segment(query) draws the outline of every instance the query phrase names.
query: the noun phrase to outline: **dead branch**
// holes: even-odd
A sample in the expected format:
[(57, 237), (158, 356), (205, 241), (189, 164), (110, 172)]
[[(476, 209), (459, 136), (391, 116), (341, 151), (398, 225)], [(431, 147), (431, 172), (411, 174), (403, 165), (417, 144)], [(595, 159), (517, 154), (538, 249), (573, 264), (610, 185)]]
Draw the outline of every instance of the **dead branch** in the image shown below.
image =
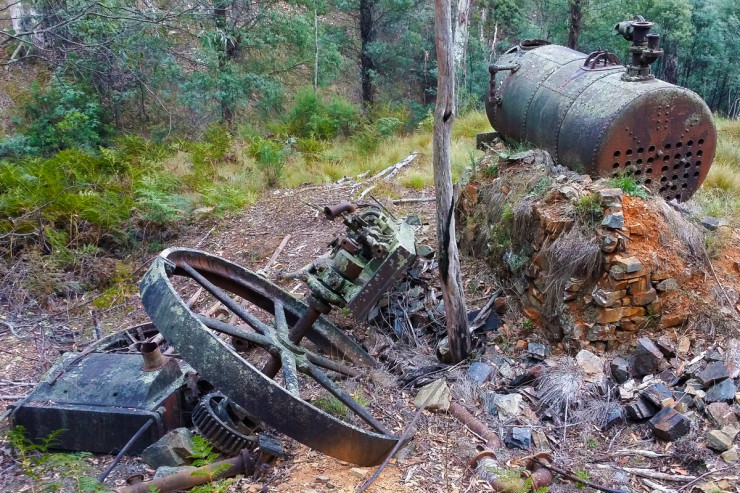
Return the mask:
[(257, 274), (260, 275), (267, 276), (272, 266), (276, 261), (278, 257), (289, 241), (293, 235), (287, 234), (284, 238), (275, 251), (267, 263), (264, 267), (257, 271)]
[(649, 458), (657, 458), (668, 457), (670, 454), (663, 454), (645, 450), (618, 450), (610, 455), (617, 456), (622, 456), (637, 455)]
[(676, 475), (664, 473), (648, 469), (622, 467), (624, 471), (639, 477), (668, 481), (682, 482), (685, 481), (692, 481), (698, 478), (694, 476), (684, 475)]
[(660, 491), (666, 493), (678, 493), (678, 490), (672, 489), (644, 478), (643, 477), (642, 482), (652, 489)]
[(603, 486), (578, 477), (564, 470), (550, 464), (535, 457), (532, 459), (542, 466), (560, 475), (578, 483), (580, 483), (595, 489), (609, 493), (628, 493), (623, 490), (615, 489)]
[(409, 434), (428, 403), (435, 394), (431, 392), (427, 398), (417, 411), (409, 424), (404, 431), (394, 447), (383, 462), (372, 476), (358, 489), (358, 493), (364, 492), (374, 481), (396, 453), (405, 442)]
[(435, 201), (435, 197), (420, 197), (418, 198), (411, 198), (401, 199), (391, 200), (394, 205), (402, 204), (431, 202)]

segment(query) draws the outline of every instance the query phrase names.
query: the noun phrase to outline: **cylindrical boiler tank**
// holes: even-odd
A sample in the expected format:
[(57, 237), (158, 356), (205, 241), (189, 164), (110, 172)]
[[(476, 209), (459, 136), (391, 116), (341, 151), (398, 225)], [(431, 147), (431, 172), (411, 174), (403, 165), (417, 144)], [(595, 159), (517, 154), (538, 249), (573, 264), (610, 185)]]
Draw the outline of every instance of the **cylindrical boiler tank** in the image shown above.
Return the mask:
[(537, 40), (528, 40), (506, 52), (495, 64), (490, 66), (491, 82), (486, 109), (491, 124), (504, 138), (525, 141), (549, 151), (556, 162), (579, 172), (604, 177), (627, 174), (667, 199), (687, 200), (704, 181), (714, 157), (716, 146), (716, 131), (709, 108), (699, 96), (691, 91), (648, 76), (632, 76), (612, 53), (598, 52), (588, 55), (560, 46)]

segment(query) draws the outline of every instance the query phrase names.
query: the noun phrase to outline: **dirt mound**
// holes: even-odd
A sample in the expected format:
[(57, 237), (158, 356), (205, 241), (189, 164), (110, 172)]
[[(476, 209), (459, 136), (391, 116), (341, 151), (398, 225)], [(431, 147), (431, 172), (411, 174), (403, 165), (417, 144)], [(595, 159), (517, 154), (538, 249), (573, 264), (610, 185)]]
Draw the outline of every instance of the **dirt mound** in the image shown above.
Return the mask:
[(457, 211), (461, 232), (461, 250), (486, 259), (489, 265), (509, 284), (525, 315), (536, 325), (546, 331), (548, 337), (574, 349), (589, 347), (601, 351), (635, 339), (635, 333), (643, 329), (659, 330), (711, 324), (713, 330), (735, 326), (737, 314), (737, 249), (706, 248), (720, 243), (729, 247), (738, 241), (728, 226), (709, 231), (699, 225), (677, 204), (669, 204), (659, 197), (653, 197), (629, 179), (597, 180), (554, 165), (547, 152), (536, 150), (499, 158), (491, 151), (477, 176), (485, 179), (469, 181), (462, 189)]

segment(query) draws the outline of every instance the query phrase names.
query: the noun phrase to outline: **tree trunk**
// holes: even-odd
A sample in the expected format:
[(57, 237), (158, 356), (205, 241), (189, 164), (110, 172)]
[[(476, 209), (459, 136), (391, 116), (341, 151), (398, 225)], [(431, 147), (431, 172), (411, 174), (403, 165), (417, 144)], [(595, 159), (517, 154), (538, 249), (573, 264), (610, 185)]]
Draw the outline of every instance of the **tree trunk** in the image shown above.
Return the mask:
[(369, 52), (371, 43), (375, 41), (376, 32), (373, 17), (373, 9), (375, 0), (360, 0), (360, 26), (361, 48), (360, 60), (361, 70), (361, 88), (363, 107), (367, 111), (374, 101), (373, 74), (375, 70), (375, 66)]
[(452, 124), (454, 119), (454, 63), (451, 47), (452, 43), (451, 22), (451, 0), (435, 0), (435, 32), (438, 67), (437, 90), (433, 137), (433, 160), (437, 218), (439, 269), (446, 314), (446, 326), (453, 362), (459, 362), (467, 358), (471, 349), (471, 340), (468, 328), (466, 303), (464, 298), (458, 251), (455, 236), (454, 203), (450, 158), (450, 140)]
[(319, 48), (318, 25), (318, 16), (315, 1), (314, 2), (314, 37), (315, 45), (314, 68), (313, 89), (316, 93), (318, 85), (318, 76), (319, 54)]
[[(453, 54), (455, 74), (459, 77), (457, 87), (459, 88), (464, 87), (466, 79), (466, 58), (469, 32), (471, 0), (458, 0), (453, 37)], [(459, 102), (457, 98), (459, 95), (459, 90), (455, 92), (455, 110), (458, 110)]]
[[(235, 58), (237, 51), (237, 46), (234, 40), (229, 36), (230, 32), (227, 17), (226, 0), (218, 0), (214, 5), (214, 22), (216, 27), (221, 30), (226, 39), (224, 43), (218, 49), (218, 69), (222, 72), (228, 70), (228, 66), (232, 59)], [(231, 126), (234, 119), (234, 111), (230, 100), (223, 97), (220, 102), (221, 110), (221, 122)]]
[(569, 8), (568, 40), (567, 45), (570, 49), (578, 50), (578, 42), (581, 31), (583, 14), (581, 0), (568, 0)]

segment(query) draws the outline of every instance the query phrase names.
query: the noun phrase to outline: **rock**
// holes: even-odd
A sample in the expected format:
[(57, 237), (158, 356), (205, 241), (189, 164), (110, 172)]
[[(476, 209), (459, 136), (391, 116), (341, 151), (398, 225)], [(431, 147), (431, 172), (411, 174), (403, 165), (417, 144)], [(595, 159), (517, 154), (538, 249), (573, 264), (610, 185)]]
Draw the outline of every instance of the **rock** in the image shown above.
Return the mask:
[(726, 402), (714, 402), (706, 406), (706, 413), (714, 425), (719, 428), (726, 426), (738, 426), (738, 421), (732, 408)]
[(643, 269), (643, 265), (637, 258), (633, 256), (628, 256), (616, 255), (611, 259), (612, 266), (615, 266), (619, 268), (619, 270), (626, 274), (631, 274), (639, 272)]
[(513, 378), (515, 375), (515, 373), (511, 366), (511, 364), (505, 361), (505, 362), (498, 366), (498, 371), (502, 378), (507, 379), (507, 380)]
[(740, 339), (732, 338), (727, 342), (725, 354), (724, 358), (725, 366), (728, 372), (730, 378), (734, 379), (740, 377)]
[(605, 235), (602, 241), (601, 248), (604, 253), (611, 253), (615, 251), (619, 243), (618, 239), (611, 235)]
[(657, 410), (649, 401), (640, 396), (635, 402), (627, 406), (626, 409), (628, 416), (632, 419), (638, 421), (653, 417), (656, 414)]
[(507, 307), (506, 298), (504, 297), (499, 297), (494, 300), (494, 309), (499, 315), (503, 315), (507, 311)]
[(166, 434), (156, 442), (147, 447), (141, 454), (141, 458), (146, 464), (155, 469), (164, 466), (175, 467), (184, 465), (193, 461), (190, 457), (194, 454), (193, 436), (190, 430), (186, 428), (178, 428), (171, 431)]
[(617, 357), (610, 364), (610, 369), (613, 377), (618, 383), (622, 384), (628, 381), (631, 377), (631, 371), (629, 363), (623, 358)]
[[(448, 364), (452, 362), (452, 355), (449, 344), (449, 340), (447, 336), (444, 336), (438, 343), (435, 351), (437, 358), (440, 362)], [(444, 315), (444, 310), (442, 310), (441, 315)], [(435, 310), (438, 311), (436, 307)]]
[(615, 405), (610, 408), (610, 409), (606, 416), (603, 426), (601, 427), (602, 431), (606, 431), (610, 429), (615, 426), (622, 426), (625, 422), (624, 414), (621, 406)]
[(661, 323), (664, 328), (668, 328), (678, 326), (683, 324), (687, 321), (688, 317), (688, 312), (684, 307), (680, 307), (672, 311), (662, 314), (661, 319)]
[(633, 294), (631, 298), (632, 304), (635, 306), (645, 306), (651, 304), (657, 300), (657, 294), (654, 288), (644, 292)]
[(624, 318), (638, 317), (645, 314), (645, 309), (641, 307), (624, 306), (617, 308), (597, 308), (597, 323), (602, 324), (609, 324), (617, 322)]
[(659, 409), (672, 406), (676, 402), (672, 393), (663, 383), (659, 383), (652, 385), (644, 390), (641, 395), (652, 404)]
[(601, 204), (607, 207), (612, 207), (616, 205), (621, 205), (623, 195), (623, 191), (619, 188), (609, 188), (607, 189), (603, 189), (598, 191), (601, 198)]
[(471, 365), (467, 373), (469, 378), (473, 381), (479, 386), (489, 380), (493, 371), (493, 367), (486, 363), (482, 362), (475, 362), (471, 364)]
[(450, 405), (450, 390), (445, 379), (441, 378), (426, 385), (420, 389), (414, 400), (414, 405), (418, 408), (423, 406), (427, 409), (434, 411), (439, 411), (443, 412), (447, 411)]
[(693, 398), (690, 394), (684, 393), (679, 396), (677, 394), (677, 400), (673, 408), (678, 412), (683, 413), (687, 412), (689, 408), (693, 403)]
[(666, 336), (659, 336), (655, 341), (656, 346), (666, 358), (672, 358), (676, 356), (676, 348), (670, 339)]
[(628, 484), (631, 480), (631, 475), (621, 470), (617, 469), (614, 473), (613, 477), (612, 479), (615, 483), (625, 485), (623, 484)]
[(707, 390), (705, 400), (708, 402), (725, 402), (734, 399), (737, 389), (734, 383), (731, 379), (726, 379), (714, 385)]
[(676, 385), (679, 381), (679, 379), (674, 372), (670, 369), (666, 369), (659, 374), (659, 377), (667, 386), (672, 387)]
[(531, 448), (532, 440), (532, 430), (528, 427), (512, 427), (505, 437), (504, 442), (507, 447), (512, 448), (518, 448), (524, 450), (528, 450)]
[(602, 307), (611, 307), (619, 304), (621, 298), (626, 295), (626, 290), (608, 291), (597, 286), (591, 293), (594, 303)]
[(718, 361), (714, 361), (706, 366), (701, 371), (697, 372), (696, 377), (705, 387), (709, 387), (709, 386), (726, 379), (729, 378), (725, 365)]
[(620, 400), (625, 401), (629, 401), (634, 398), (635, 386), (634, 380), (630, 379), (623, 384), (618, 387), (619, 394)]
[(576, 362), (587, 374), (594, 375), (603, 374), (604, 363), (602, 359), (594, 354), (584, 349), (580, 351), (576, 356)]
[(533, 358), (539, 361), (544, 361), (550, 354), (550, 349), (548, 345), (540, 343), (535, 343), (529, 342), (527, 349), (528, 354)]
[(637, 376), (642, 376), (655, 373), (665, 361), (661, 352), (655, 344), (649, 339), (644, 337), (637, 340), (637, 348), (632, 359), (632, 364), (633, 374)]
[(738, 451), (736, 447), (732, 446), (731, 448), (723, 452), (720, 456), (726, 463), (730, 463), (735, 462), (738, 460)]
[(616, 327), (613, 325), (605, 325), (595, 324), (586, 331), (586, 339), (590, 341), (612, 341), (616, 339)]
[(364, 478), (367, 474), (369, 471), (368, 469), (360, 468), (352, 468), (351, 470), (350, 468), (350, 473), (354, 476), (360, 478)]
[(175, 474), (186, 471), (191, 472), (198, 468), (194, 466), (185, 465), (183, 466), (161, 466), (157, 468), (153, 479), (157, 479)]
[(323, 475), (319, 475), (315, 477), (315, 479), (317, 482), (326, 483), (330, 482), (331, 478), (329, 476)]
[(713, 430), (707, 433), (706, 437), (707, 447), (711, 448), (720, 452), (727, 451), (732, 447), (735, 436), (737, 433), (737, 428), (725, 427), (719, 430)]
[(689, 419), (685, 416), (677, 412), (672, 407), (665, 407), (650, 419), (649, 424), (655, 436), (663, 440), (670, 441), (674, 441), (689, 433), (691, 426)]
[(620, 211), (607, 214), (603, 219), (601, 225), (605, 226), (611, 229), (621, 229), (624, 225), (624, 214)]
[(691, 342), (689, 338), (686, 336), (682, 336), (678, 338), (677, 350), (679, 354), (683, 354), (687, 353), (690, 349)]
[(717, 218), (706, 216), (701, 219), (701, 223), (707, 230), (714, 231), (721, 227), (728, 227), (729, 223), (727, 219), (721, 218)]
[(656, 286), (656, 289), (660, 292), (667, 292), (679, 290), (679, 286), (676, 280), (672, 278), (668, 278), (659, 282)]
[(519, 415), (521, 411), (522, 400), (522, 396), (516, 392), (511, 394), (501, 395), (497, 395), (494, 400), (494, 404), (497, 410), (500, 419), (505, 420)]

